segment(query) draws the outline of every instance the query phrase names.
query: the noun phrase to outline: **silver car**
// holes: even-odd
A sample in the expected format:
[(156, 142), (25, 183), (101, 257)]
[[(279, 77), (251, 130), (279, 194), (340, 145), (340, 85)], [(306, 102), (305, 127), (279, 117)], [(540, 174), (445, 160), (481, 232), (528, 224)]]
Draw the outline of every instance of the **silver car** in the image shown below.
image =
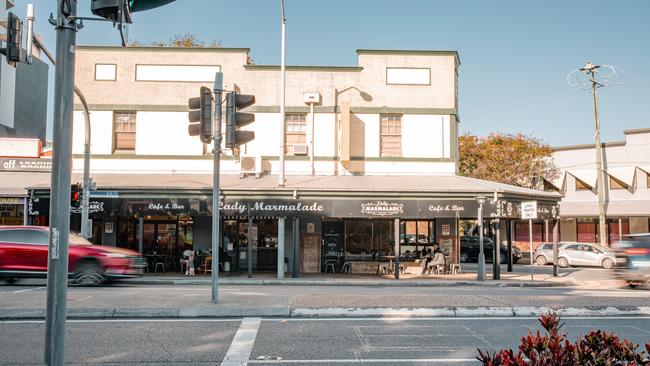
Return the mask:
[(558, 264), (560, 267), (577, 266), (599, 266), (608, 269), (613, 268), (616, 263), (616, 256), (613, 250), (592, 244), (578, 243), (565, 244), (559, 251), (558, 258)]
[[(543, 243), (538, 245), (534, 252), (533, 257), (535, 259), (535, 263), (540, 266), (552, 263), (553, 259), (553, 243)], [(563, 242), (558, 242), (558, 250), (563, 246), (571, 243)]]

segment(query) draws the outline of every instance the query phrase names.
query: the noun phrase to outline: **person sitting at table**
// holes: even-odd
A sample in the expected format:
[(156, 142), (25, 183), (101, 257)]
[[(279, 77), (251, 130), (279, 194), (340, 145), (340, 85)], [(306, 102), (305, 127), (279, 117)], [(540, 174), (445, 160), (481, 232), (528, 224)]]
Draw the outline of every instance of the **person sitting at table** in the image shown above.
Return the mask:
[(425, 252), (424, 248), (420, 257), (421, 275), (424, 275), (427, 270), (432, 259), (432, 256), (431, 249)]
[(429, 263), (428, 265), (430, 274), (431, 270), (437, 268), (437, 266), (442, 265), (444, 269), (444, 267), (446, 263), (444, 255), (440, 249), (436, 248), (434, 251), (434, 254), (432, 259)]

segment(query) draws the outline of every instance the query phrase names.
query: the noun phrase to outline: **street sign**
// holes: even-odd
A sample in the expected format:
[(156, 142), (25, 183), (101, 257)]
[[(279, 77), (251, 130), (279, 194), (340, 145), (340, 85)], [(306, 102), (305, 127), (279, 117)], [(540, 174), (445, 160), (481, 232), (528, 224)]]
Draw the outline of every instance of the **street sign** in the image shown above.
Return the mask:
[(521, 218), (524, 219), (537, 219), (537, 202), (535, 201), (526, 201), (521, 203)]
[(91, 191), (89, 195), (90, 198), (100, 197), (103, 198), (118, 198), (119, 196), (119, 192), (117, 191)]

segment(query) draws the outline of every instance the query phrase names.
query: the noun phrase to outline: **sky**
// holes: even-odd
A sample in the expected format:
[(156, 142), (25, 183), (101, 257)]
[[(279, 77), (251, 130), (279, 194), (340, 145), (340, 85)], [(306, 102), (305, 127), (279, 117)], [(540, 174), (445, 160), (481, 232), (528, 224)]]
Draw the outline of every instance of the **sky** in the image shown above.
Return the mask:
[[(461, 132), (483, 136), (493, 133), (521, 133), (535, 137), (552, 146), (561, 146), (594, 143), (594, 111), (591, 93), (567, 84), (567, 75), (590, 60), (595, 64), (612, 65), (618, 76), (607, 79), (609, 86), (600, 89), (598, 102), (602, 142), (624, 141), (624, 130), (650, 127), (650, 45), (650, 0), (603, 1), (461, 0), (447, 1), (425, 0), (285, 0), (286, 28), (286, 65), (357, 66), (357, 49), (455, 50), (459, 53), (461, 63), (459, 71), (459, 115)], [(280, 65), (281, 29), (280, 0), (177, 0), (171, 4), (150, 11), (134, 13), (134, 24), (129, 26), (129, 39), (145, 43), (170, 39), (177, 33), (191, 33), (207, 43), (217, 39), (223, 47), (243, 47), (251, 49), (250, 54), (256, 64)], [(54, 53), (56, 46), (55, 30), (47, 21), (56, 6), (56, 0), (15, 0), (16, 7), (12, 10), (23, 19), (27, 3), (34, 3), (36, 15), (35, 31), (42, 36), (48, 48)], [(78, 45), (120, 45), (119, 33), (110, 23), (87, 21), (76, 37)], [(79, 16), (90, 16), (90, 0), (78, 0)], [(53, 93), (53, 67), (50, 72), (50, 100)], [(50, 104), (48, 114), (51, 121), (52, 109)]]

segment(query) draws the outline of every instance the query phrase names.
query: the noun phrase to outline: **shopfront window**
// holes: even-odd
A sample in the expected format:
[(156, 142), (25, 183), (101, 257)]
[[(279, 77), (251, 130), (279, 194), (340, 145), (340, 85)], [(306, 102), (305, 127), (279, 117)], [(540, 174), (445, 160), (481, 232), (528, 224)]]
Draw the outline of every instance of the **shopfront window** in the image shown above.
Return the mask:
[(400, 234), (401, 254), (407, 259), (416, 259), (421, 251), (429, 249), (432, 244), (436, 242), (435, 233), (435, 221), (431, 220), (407, 220), (404, 225), (404, 232)]
[(379, 259), (384, 256), (394, 254), (394, 234), (393, 221), (389, 220), (345, 220), (345, 251), (346, 255), (358, 255), (365, 256), (366, 259)]
[[(515, 241), (528, 242), (530, 241), (530, 226), (528, 221), (521, 221), (515, 223)], [(532, 225), (532, 238), (533, 242), (540, 242), (544, 241), (544, 227), (543, 223), (539, 222), (535, 223), (535, 221)]]

